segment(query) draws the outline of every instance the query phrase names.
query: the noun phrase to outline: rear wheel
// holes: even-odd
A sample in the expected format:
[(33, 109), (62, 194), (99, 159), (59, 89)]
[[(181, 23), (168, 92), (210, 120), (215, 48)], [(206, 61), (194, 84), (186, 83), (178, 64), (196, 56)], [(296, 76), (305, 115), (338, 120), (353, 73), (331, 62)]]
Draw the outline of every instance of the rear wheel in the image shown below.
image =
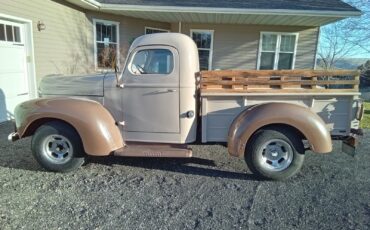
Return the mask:
[(35, 158), (42, 167), (48, 170), (58, 172), (67, 172), (75, 170), (81, 166), (84, 162), (84, 153), (81, 139), (77, 132), (69, 125), (65, 123), (57, 121), (49, 122), (39, 127), (36, 131), (32, 139), (31, 149)]
[(305, 149), (300, 135), (289, 127), (278, 126), (280, 127), (271, 127), (257, 131), (252, 137), (247, 146), (245, 156), (245, 161), (252, 172), (266, 179), (279, 180), (284, 180), (293, 176), (298, 173), (304, 162), (304, 155)]

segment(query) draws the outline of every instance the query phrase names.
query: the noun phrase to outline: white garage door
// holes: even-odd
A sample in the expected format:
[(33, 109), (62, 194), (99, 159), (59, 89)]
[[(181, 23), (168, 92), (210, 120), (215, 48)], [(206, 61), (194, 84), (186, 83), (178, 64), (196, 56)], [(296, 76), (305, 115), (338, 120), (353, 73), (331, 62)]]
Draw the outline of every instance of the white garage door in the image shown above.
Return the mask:
[(29, 99), (29, 92), (27, 71), (26, 58), (25, 36), (24, 31), (24, 25), (22, 24), (0, 20), (0, 122), (2, 122), (14, 118), (14, 108), (19, 103)]

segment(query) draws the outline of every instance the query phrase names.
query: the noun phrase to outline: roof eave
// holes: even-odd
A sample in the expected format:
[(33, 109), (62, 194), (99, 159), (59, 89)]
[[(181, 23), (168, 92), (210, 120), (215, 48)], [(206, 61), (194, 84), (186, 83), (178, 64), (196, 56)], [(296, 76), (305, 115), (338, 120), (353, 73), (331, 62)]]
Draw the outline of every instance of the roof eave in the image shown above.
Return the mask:
[[(267, 14), (272, 15), (309, 16), (342, 17), (342, 18), (358, 16), (362, 15), (362, 11), (339, 11), (307, 10), (298, 10), (276, 9), (250, 9), (228, 8), (221, 8), (199, 7), (190, 7), (168, 6), (147, 6), (137, 5), (115, 4), (107, 4), (101, 3), (95, 0), (79, 0), (89, 8), (93, 8), (102, 10), (121, 11), (123, 10), (128, 11), (142, 11), (165, 12), (194, 13), (228, 14), (241, 14), (260, 15)], [(74, 3), (77, 1), (68, 0)]]
[(272, 10), (252, 9), (225, 8), (191, 7), (165, 6), (149, 6), (135, 5), (113, 4), (108, 4), (100, 3), (95, 0), (65, 0), (89, 10), (144, 19), (165, 22), (171, 22), (200, 23), (217, 24), (221, 23), (226, 24), (243, 24), (295, 26), (305, 26), (314, 27), (321, 26), (341, 20), (350, 17), (360, 16), (362, 11), (329, 11), (297, 10), (271, 9)]
[(297, 10), (275, 9), (248, 9), (226, 8), (219, 8), (197, 7), (188, 7), (166, 6), (150, 6), (128, 5), (106, 4), (101, 4), (100, 8), (101, 10), (122, 11), (120, 10), (129, 11), (141, 11), (164, 12), (192, 13), (218, 14), (239, 14), (258, 15), (262, 15), (266, 14), (271, 15), (278, 15), (301, 16), (310, 16), (341, 17), (345, 18), (346, 17), (360, 16), (363, 14), (359, 11), (327, 11)]

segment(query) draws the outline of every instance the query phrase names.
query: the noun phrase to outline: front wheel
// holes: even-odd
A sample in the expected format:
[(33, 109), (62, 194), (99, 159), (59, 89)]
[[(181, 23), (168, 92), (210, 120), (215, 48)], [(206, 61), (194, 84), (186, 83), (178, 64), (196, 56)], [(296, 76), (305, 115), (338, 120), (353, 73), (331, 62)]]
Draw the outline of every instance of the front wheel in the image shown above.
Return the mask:
[(279, 180), (284, 180), (289, 178), (298, 173), (302, 166), (304, 161), (304, 146), (300, 135), (289, 127), (270, 127), (270, 128), (259, 130), (253, 135), (247, 146), (245, 156), (245, 161), (252, 172), (266, 179)]
[(50, 171), (61, 172), (67, 172), (75, 170), (81, 166), (84, 162), (84, 153), (81, 139), (77, 132), (69, 125), (65, 123), (57, 121), (49, 122), (39, 127), (36, 131), (32, 139), (31, 147), (33, 155), (39, 164), (44, 168)]

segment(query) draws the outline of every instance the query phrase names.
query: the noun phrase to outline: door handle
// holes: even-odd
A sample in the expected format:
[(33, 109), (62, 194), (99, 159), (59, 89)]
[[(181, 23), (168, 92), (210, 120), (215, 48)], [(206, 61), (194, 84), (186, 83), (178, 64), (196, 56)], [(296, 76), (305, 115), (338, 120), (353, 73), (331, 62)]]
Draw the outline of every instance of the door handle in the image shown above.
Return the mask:
[(160, 94), (174, 92), (178, 91), (175, 89), (168, 89), (166, 90), (160, 90), (152, 92), (154, 94)]
[(20, 93), (22, 94), (17, 94), (17, 96), (21, 96), (28, 95), (28, 93)]

